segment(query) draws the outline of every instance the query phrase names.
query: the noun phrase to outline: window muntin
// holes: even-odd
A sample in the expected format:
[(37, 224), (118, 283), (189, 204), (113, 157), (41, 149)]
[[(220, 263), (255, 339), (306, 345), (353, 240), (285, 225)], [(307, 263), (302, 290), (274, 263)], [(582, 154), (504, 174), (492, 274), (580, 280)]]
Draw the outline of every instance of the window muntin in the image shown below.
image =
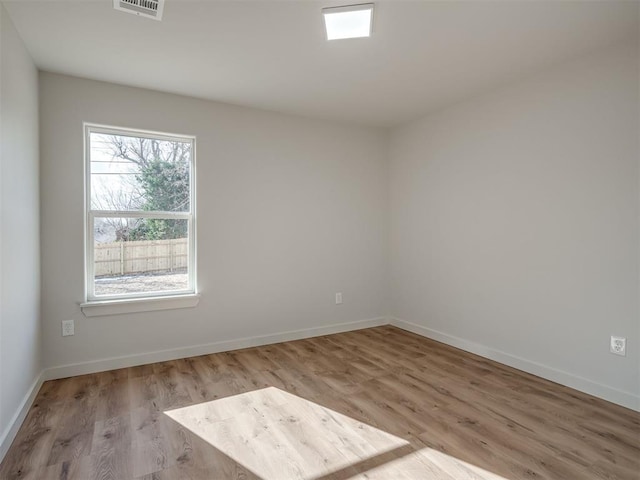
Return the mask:
[(86, 181), (87, 199), (86, 296), (89, 301), (172, 295), (195, 293), (194, 178), (195, 138), (89, 125), (85, 128), (87, 177)]

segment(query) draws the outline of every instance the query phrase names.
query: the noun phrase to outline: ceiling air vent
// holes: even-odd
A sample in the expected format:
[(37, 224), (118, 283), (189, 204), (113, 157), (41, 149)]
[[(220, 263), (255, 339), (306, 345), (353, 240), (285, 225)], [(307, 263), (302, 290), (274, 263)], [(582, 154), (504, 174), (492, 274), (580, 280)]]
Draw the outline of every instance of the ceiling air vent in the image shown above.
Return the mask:
[(114, 9), (157, 20), (161, 20), (163, 11), (164, 3), (165, 0), (113, 0)]

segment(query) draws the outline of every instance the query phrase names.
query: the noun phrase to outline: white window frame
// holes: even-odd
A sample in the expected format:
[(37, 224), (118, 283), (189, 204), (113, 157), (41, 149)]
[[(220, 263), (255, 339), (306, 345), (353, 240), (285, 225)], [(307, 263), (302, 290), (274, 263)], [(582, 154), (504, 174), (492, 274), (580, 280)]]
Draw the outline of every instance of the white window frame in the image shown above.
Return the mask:
[[(148, 310), (164, 309), (162, 305), (167, 304), (171, 308), (170, 302), (157, 302), (157, 300), (169, 300), (197, 296), (196, 273), (196, 194), (195, 190), (196, 142), (196, 136), (170, 134), (159, 132), (94, 124), (85, 122), (83, 126), (84, 130), (85, 210), (85, 250), (84, 254), (85, 262), (85, 303), (81, 304), (85, 313), (85, 307), (100, 306), (116, 303), (123, 305), (141, 301), (151, 301), (155, 302)], [(96, 133), (153, 139), (167, 141), (177, 141), (191, 144), (191, 150), (189, 174), (190, 198), (190, 210), (186, 212), (163, 212), (103, 210), (92, 210), (91, 205), (91, 133)], [(144, 292), (129, 294), (105, 295), (95, 296), (94, 259), (94, 221), (95, 217), (183, 219), (188, 220), (188, 289), (160, 292)], [(183, 306), (194, 306), (197, 302), (197, 298), (195, 302), (187, 302)], [(146, 311), (138, 307), (134, 307), (130, 311)], [(113, 313), (125, 313), (121, 307)], [(182, 306), (176, 303), (177, 307)]]

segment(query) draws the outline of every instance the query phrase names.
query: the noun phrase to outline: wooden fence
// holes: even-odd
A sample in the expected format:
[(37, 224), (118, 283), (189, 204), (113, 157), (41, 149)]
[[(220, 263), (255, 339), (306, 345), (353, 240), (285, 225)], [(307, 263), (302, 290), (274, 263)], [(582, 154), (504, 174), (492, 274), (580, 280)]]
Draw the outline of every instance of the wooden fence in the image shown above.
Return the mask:
[(188, 238), (151, 241), (137, 241), (106, 243), (95, 245), (94, 255), (95, 267), (94, 273), (95, 277), (108, 276), (117, 276), (138, 273), (185, 271), (188, 265)]

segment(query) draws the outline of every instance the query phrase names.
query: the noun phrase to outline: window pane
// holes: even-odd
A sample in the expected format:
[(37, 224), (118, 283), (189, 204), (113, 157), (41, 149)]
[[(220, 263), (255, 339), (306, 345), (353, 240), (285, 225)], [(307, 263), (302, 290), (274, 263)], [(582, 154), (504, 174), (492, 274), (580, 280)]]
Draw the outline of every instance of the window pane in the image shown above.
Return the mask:
[(125, 295), (179, 291), (189, 290), (188, 272), (189, 258), (188, 219), (111, 218), (94, 218), (94, 288), (96, 296)]
[(190, 210), (190, 169), (192, 150), (190, 142), (164, 140), (90, 132), (91, 208), (95, 210), (126, 211), (136, 210), (149, 211), (165, 211), (186, 212)]

